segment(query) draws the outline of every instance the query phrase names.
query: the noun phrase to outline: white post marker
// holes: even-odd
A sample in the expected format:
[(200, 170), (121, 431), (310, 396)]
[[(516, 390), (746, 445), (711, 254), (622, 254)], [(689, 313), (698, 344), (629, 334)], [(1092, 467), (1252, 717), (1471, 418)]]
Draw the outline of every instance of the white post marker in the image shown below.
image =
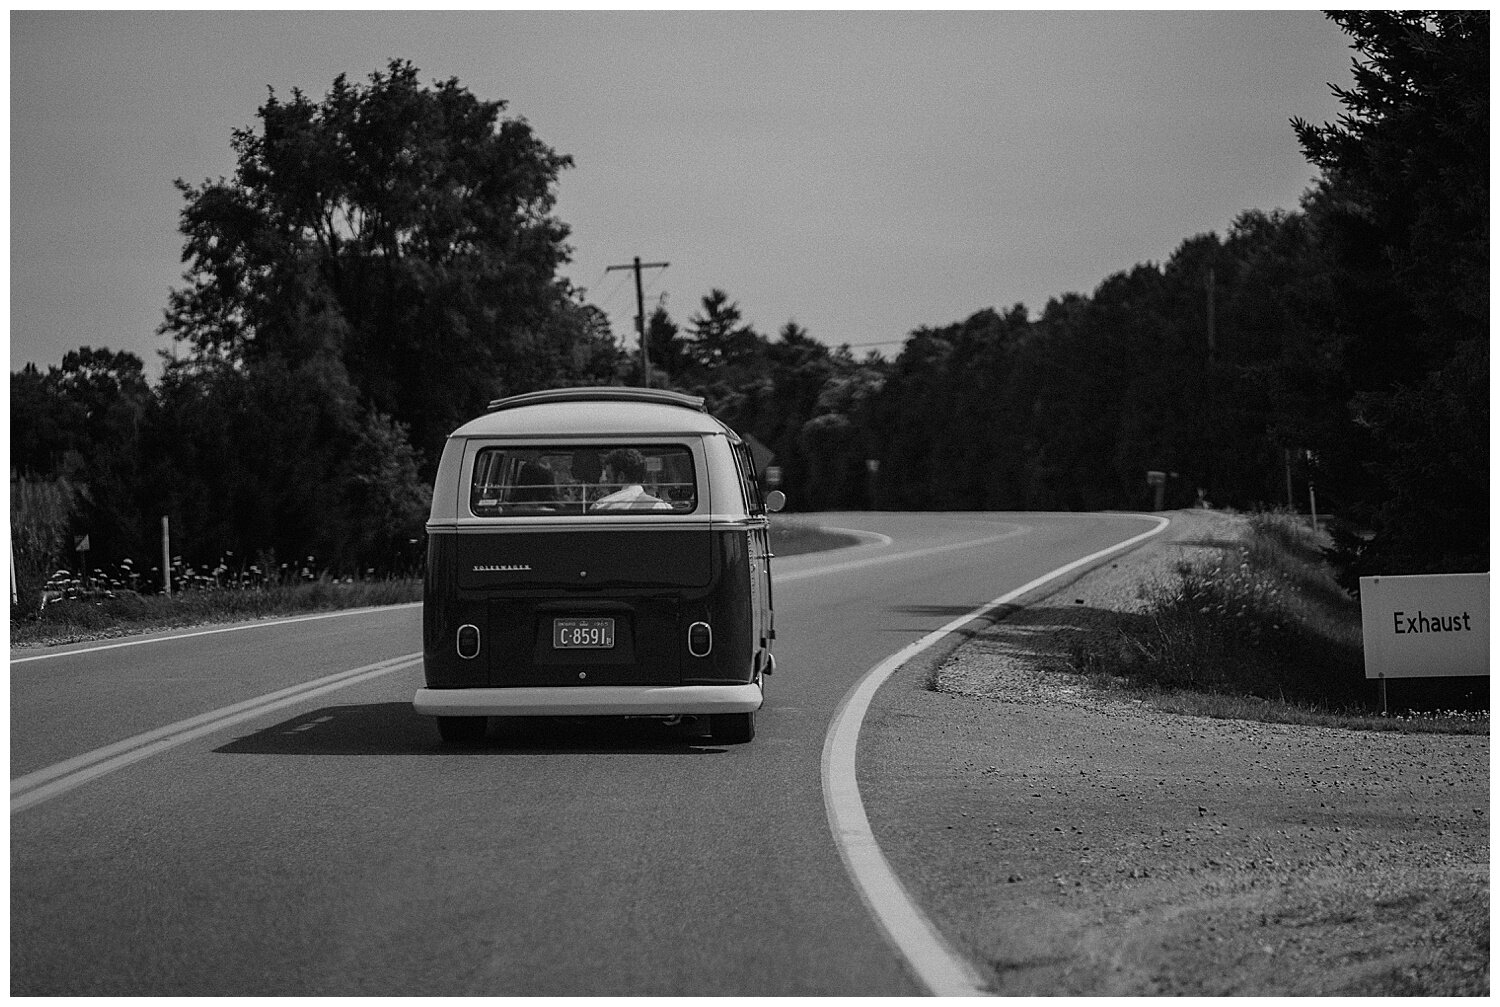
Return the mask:
[(1488, 676), (1488, 573), (1360, 577), (1361, 607), (1366, 679), (1468, 676)]
[(171, 584), (170, 541), (169, 518), (164, 514), (161, 519), (161, 539), (162, 561), (161, 569), (162, 573), (163, 592), (166, 597), (170, 598), (172, 593)]

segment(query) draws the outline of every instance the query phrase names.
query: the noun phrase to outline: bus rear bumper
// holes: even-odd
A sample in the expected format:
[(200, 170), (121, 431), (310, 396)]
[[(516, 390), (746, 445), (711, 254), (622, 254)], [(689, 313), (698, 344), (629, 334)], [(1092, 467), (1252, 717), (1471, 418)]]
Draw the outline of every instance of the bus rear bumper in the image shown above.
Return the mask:
[(703, 715), (752, 712), (762, 707), (763, 695), (759, 683), (719, 686), (610, 686), (419, 689), (413, 701), (415, 713), (434, 716), (666, 716), (690, 714)]

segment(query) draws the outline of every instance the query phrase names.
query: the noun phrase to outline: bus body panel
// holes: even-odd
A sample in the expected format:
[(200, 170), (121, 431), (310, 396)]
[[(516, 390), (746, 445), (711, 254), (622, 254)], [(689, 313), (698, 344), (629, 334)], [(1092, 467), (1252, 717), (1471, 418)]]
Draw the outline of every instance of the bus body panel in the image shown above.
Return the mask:
[[(609, 684), (744, 684), (754, 679), (756, 634), (748, 530), (665, 531), (604, 529), (529, 534), (431, 533), (424, 610), (424, 651), (427, 685), (434, 688), (604, 685)], [(614, 619), (613, 648), (560, 650), (553, 645), (554, 619)], [(689, 650), (688, 631), (695, 622), (707, 623), (713, 635), (708, 655), (697, 658)], [(458, 630), (467, 625), (478, 629), (479, 647), (472, 657), (459, 654)], [(495, 563), (496, 554), (515, 561), (518, 549), (535, 562)], [(651, 572), (634, 579), (630, 571), (643, 568)]]
[[(753, 711), (760, 705), (761, 677), (774, 667), (769, 651), (774, 638), (768, 522), (748, 450), (733, 431), (705, 413), (671, 404), (583, 400), (508, 407), (470, 422), (451, 434), (440, 460), (428, 528), (428, 564), (424, 587), (423, 642), (425, 686), (415, 701), (419, 711), (445, 717), (549, 715), (558, 711), (658, 715)], [(645, 492), (662, 494), (652, 510), (601, 510), (606, 483), (586, 461), (626, 445), (654, 458)], [(544, 503), (521, 493), (545, 486)]]

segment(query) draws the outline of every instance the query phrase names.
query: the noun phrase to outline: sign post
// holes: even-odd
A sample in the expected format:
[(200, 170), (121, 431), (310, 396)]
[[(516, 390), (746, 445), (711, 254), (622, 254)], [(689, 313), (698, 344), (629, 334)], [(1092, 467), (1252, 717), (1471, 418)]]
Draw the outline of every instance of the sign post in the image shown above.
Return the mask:
[(1148, 485), (1154, 489), (1154, 511), (1161, 511), (1164, 506), (1164, 496), (1167, 479), (1167, 473), (1163, 471), (1151, 470), (1146, 473)]
[(162, 577), (163, 583), (163, 590), (165, 597), (170, 598), (172, 593), (171, 586), (170, 541), (169, 521), (168, 516), (163, 515), (161, 519)]
[(75, 551), (79, 553), (79, 561), (80, 579), (84, 588), (87, 589), (89, 585), (88, 576), (88, 568), (86, 555), (90, 548), (89, 534), (75, 536)]

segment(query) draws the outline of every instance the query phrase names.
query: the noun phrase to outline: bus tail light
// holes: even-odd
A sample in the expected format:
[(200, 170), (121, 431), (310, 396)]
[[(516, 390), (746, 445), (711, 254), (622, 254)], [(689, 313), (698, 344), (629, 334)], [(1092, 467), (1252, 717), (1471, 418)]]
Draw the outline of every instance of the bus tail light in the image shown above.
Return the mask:
[(457, 636), (457, 652), (460, 658), (467, 660), (477, 657), (480, 649), (480, 635), (478, 627), (472, 624), (465, 624), (458, 629)]
[(691, 655), (700, 658), (708, 656), (712, 649), (712, 631), (710, 625), (702, 621), (691, 624), (688, 631), (688, 648)]

